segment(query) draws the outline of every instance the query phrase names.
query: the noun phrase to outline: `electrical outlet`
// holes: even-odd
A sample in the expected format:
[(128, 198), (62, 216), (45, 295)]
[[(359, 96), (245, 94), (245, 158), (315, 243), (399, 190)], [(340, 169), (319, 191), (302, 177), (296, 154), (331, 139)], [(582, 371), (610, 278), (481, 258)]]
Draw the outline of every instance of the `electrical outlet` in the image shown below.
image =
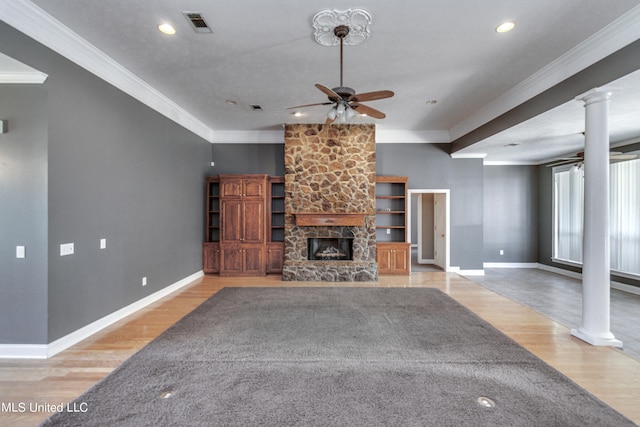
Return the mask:
[(500, 253), (501, 256), (504, 255), (504, 249), (503, 251), (501, 248)]
[(105, 238), (101, 238), (100, 241), (100, 249), (105, 249), (106, 247), (106, 240)]
[(386, 229), (386, 234), (389, 235), (391, 234), (391, 229)]
[(147, 277), (143, 277), (142, 280), (142, 286), (146, 286), (147, 284)]
[(67, 243), (65, 244), (61, 244), (60, 247), (60, 256), (66, 256), (74, 254), (74, 243)]
[(25, 246), (16, 246), (16, 258), (23, 259), (21, 258), (25, 258)]

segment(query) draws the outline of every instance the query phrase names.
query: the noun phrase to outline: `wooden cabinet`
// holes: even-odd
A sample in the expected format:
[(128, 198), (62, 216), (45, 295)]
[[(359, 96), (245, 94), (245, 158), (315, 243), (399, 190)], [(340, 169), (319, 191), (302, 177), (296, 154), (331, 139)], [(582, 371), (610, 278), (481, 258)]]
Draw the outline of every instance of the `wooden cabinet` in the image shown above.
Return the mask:
[(224, 196), (221, 200), (221, 243), (228, 243), (236, 242), (243, 243), (264, 243), (265, 227), (264, 221), (265, 211), (265, 204), (263, 200), (247, 199), (225, 199)]
[(206, 228), (203, 246), (203, 272), (208, 273), (218, 273), (222, 276), (245, 276), (264, 275), (268, 273), (281, 273), (284, 259), (284, 177), (272, 177), (262, 174), (224, 175), (208, 177), (206, 181)]
[(263, 245), (249, 244), (229, 244), (227, 245), (221, 244), (220, 259), (220, 276), (258, 276), (266, 274), (266, 266), (264, 258), (264, 249)]
[(410, 247), (407, 231), (408, 177), (398, 176), (376, 176), (376, 239), (378, 270), (379, 274), (410, 274), (410, 262), (411, 258)]
[(220, 175), (221, 182), (220, 185), (220, 194), (222, 198), (254, 198), (264, 200), (266, 192), (266, 175), (256, 175), (252, 176), (248, 175)]
[(376, 243), (377, 253), (378, 270), (379, 274), (394, 274), (405, 275), (410, 274), (410, 243), (391, 243), (388, 242), (384, 243)]
[(266, 275), (265, 248), (266, 241), (265, 237), (266, 229), (265, 217), (267, 186), (267, 175), (220, 175), (220, 276), (243, 275)]

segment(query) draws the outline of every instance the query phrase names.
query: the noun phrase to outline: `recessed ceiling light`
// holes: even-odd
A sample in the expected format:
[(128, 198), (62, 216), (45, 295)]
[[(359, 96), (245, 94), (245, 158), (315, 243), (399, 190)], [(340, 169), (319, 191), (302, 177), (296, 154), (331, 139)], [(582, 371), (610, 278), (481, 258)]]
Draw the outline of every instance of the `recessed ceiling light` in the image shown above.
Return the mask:
[(430, 99), (432, 100), (427, 100), (426, 103), (429, 104), (436, 104), (438, 101), (434, 99)]
[(172, 25), (165, 23), (158, 25), (158, 29), (163, 33), (169, 35), (174, 35), (176, 32), (175, 28)]
[(298, 111), (291, 114), (294, 115), (296, 117), (300, 117), (304, 114), (303, 113)]
[(500, 25), (496, 28), (496, 32), (500, 33), (504, 33), (510, 31), (515, 28), (515, 24), (516, 23), (508, 21), (510, 22), (505, 22)]
[(230, 105), (237, 105), (237, 101), (229, 99), (228, 98), (225, 102)]

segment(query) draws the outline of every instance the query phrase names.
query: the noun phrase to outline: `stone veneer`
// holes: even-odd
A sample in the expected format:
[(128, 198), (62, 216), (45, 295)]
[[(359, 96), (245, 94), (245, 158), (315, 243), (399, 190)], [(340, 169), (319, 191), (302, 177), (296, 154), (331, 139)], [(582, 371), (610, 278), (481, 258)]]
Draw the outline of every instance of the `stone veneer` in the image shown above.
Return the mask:
[[(377, 281), (375, 217), (375, 126), (371, 124), (324, 125), (320, 124), (287, 124), (285, 128), (285, 247), (283, 273), (283, 280), (326, 281)], [(353, 237), (353, 261), (308, 261), (307, 256), (307, 237)], [(353, 213), (364, 214), (364, 226), (296, 226), (295, 213)]]

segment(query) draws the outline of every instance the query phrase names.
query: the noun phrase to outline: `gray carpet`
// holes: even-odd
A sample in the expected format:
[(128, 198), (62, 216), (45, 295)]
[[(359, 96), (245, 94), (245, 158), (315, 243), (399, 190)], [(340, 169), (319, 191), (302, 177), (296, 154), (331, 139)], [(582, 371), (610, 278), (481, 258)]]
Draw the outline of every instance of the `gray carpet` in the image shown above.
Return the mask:
[[(53, 415), (42, 425), (109, 426), (483, 426), (622, 426), (633, 424), (439, 290), (427, 289), (332, 288), (225, 288), (154, 340), (79, 398), (72, 407), (84, 408), (87, 412), (64, 412)], [(485, 407), (476, 402), (480, 396), (495, 401), (495, 407)]]

